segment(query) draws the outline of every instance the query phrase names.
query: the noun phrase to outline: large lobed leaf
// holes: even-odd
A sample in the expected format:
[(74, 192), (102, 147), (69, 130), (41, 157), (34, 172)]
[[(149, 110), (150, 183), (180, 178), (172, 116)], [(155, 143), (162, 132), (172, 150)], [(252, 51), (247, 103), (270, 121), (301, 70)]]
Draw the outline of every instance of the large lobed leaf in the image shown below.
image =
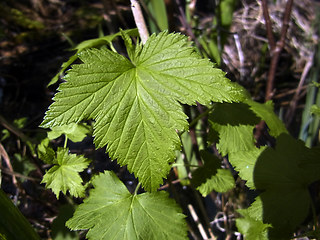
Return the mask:
[(170, 170), (169, 164), (175, 158), (175, 150), (180, 148), (180, 141), (176, 131), (180, 131), (188, 128), (187, 117), (183, 112), (179, 103), (188, 104), (193, 104), (197, 101), (202, 104), (208, 105), (212, 101), (222, 102), (241, 101), (246, 97), (241, 87), (229, 81), (221, 70), (213, 68), (209, 60), (201, 59), (191, 46), (186, 37), (180, 34), (170, 34), (163, 32), (158, 35), (152, 35), (144, 46), (138, 45), (134, 51), (130, 49), (129, 54), (131, 61), (123, 56), (111, 51), (94, 49), (83, 51), (80, 55), (83, 64), (73, 66), (66, 77), (67, 82), (60, 85), (59, 91), (54, 98), (55, 102), (50, 107), (42, 124), (43, 127), (51, 127), (63, 125), (87, 119), (95, 119), (94, 134), (97, 147), (107, 146), (107, 150), (112, 159), (117, 159), (121, 165), (127, 165), (129, 170), (135, 174), (146, 190), (156, 190)]
[(282, 134), (278, 137), (275, 149), (269, 147), (260, 155), (255, 165), (254, 174), (254, 183), (256, 188), (264, 191), (260, 194), (263, 210), (263, 222), (272, 224), (273, 228), (268, 232), (272, 240), (276, 236), (280, 236), (284, 239), (288, 239), (297, 226), (303, 222), (307, 216), (310, 208), (311, 200), (308, 186), (313, 183), (320, 180), (320, 163), (319, 159), (320, 151), (320, 147), (306, 148), (304, 142), (295, 139), (287, 134)]
[(113, 172), (105, 171), (93, 179), (92, 183), (94, 187), (90, 192), (90, 197), (84, 200), (84, 203), (79, 206), (75, 212), (74, 216), (67, 222), (67, 226), (73, 230), (89, 229), (87, 236), (88, 239), (101, 240), (124, 239), (122, 240), (149, 239), (159, 239), (163, 240), (170, 239), (178, 240), (183, 239), (187, 239), (187, 228), (184, 219), (184, 215), (180, 213), (180, 210), (173, 200), (168, 198), (168, 193), (164, 192), (146, 193), (135, 195), (131, 194)]
[[(319, 162), (320, 147), (315, 147), (310, 149), (305, 146), (304, 142), (295, 139), (288, 134), (282, 133), (277, 139), (275, 148), (268, 147), (261, 152), (255, 162), (253, 173), (253, 177), (254, 185), (258, 190), (262, 190), (262, 193), (257, 197), (255, 202), (247, 209), (238, 211), (245, 217), (237, 220), (237, 226), (240, 232), (244, 234), (249, 239), (290, 239), (297, 226), (303, 222), (306, 218), (310, 209), (311, 199), (309, 191), (309, 185), (320, 180), (320, 160)], [(273, 226), (267, 229), (266, 226)]]

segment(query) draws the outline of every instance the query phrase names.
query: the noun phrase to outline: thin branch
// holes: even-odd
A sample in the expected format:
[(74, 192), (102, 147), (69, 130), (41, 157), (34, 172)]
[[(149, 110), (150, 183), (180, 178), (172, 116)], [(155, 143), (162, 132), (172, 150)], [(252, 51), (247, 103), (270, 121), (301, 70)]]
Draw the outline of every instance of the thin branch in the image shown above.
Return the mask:
[(282, 25), (280, 41), (277, 44), (277, 48), (279, 48), (279, 51), (282, 51), (283, 47), (284, 49), (285, 41), (286, 37), (288, 28), (289, 28), (290, 18), (292, 10), (293, 4), (293, 0), (288, 0), (287, 4), (286, 5), (285, 10), (284, 17)]
[(27, 176), (24, 175), (19, 173), (10, 171), (11, 170), (6, 170), (5, 168), (1, 167), (1, 171), (5, 174), (12, 176), (13, 176), (24, 179), (36, 182), (40, 182), (42, 180), (40, 179)]
[(286, 36), (289, 25), (290, 18), (293, 4), (293, 0), (288, 0), (285, 9), (284, 17), (283, 19), (280, 39), (275, 45), (274, 41), (274, 37), (273, 36), (271, 23), (269, 13), (268, 13), (266, 0), (262, 0), (263, 11), (266, 24), (268, 38), (270, 47), (271, 47), (271, 58), (272, 56), (270, 69), (268, 75), (266, 90), (265, 99), (267, 101), (273, 99), (274, 81), (278, 63), (279, 62), (280, 54), (284, 48)]
[(200, 49), (202, 53), (203, 52), (208, 56), (210, 55), (202, 46), (199, 42), (197, 38), (194, 34), (192, 28), (188, 22), (185, 14), (180, 0), (175, 0), (175, 2), (177, 6), (179, 11), (179, 15), (178, 17), (182, 25), (185, 30), (186, 34), (193, 40), (199, 50)]
[(141, 38), (142, 43), (145, 44), (149, 36), (149, 35), (144, 18), (142, 12), (140, 5), (138, 1), (139, 0), (130, 0), (131, 2), (131, 8), (134, 18), (135, 22), (139, 32), (139, 34)]
[(262, 6), (263, 14), (265, 21), (265, 22), (267, 33), (268, 42), (272, 53), (276, 46), (276, 45), (273, 32), (272, 29), (272, 24), (270, 18), (269, 12), (268, 9), (268, 5), (267, 0), (262, 0)]
[(188, 204), (188, 209), (193, 219), (193, 220), (197, 225), (199, 231), (203, 239), (208, 239), (208, 237), (203, 227), (203, 226), (200, 221), (198, 216), (195, 211), (192, 205), (190, 204)]
[(119, 19), (122, 25), (123, 25), (125, 29), (128, 29), (129, 28), (125, 19), (124, 19), (122, 14), (121, 11), (119, 11), (117, 4), (115, 1), (116, 0), (111, 0), (112, 7), (115, 9), (117, 16)]
[[(10, 159), (5, 149), (1, 143), (0, 144), (0, 161), (2, 156), (8, 168), (11, 172), (14, 172), (11, 163)], [(17, 185), (17, 180), (15, 176), (16, 175), (12, 175), (12, 181), (14, 185)]]
[(22, 141), (27, 142), (27, 141), (34, 142), (34, 140), (25, 135), (22, 131), (13, 125), (8, 122), (4, 117), (0, 115), (0, 123), (3, 127), (7, 129), (14, 134), (19, 137)]

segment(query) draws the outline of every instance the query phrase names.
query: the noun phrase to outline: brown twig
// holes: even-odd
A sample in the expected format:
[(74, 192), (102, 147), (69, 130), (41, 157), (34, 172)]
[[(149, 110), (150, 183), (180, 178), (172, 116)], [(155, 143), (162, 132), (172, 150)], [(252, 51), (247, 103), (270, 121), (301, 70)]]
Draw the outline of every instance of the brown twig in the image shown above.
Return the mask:
[[(293, 4), (293, 0), (288, 0), (287, 4), (286, 4), (284, 16), (282, 24), (281, 35), (279, 41), (275, 42), (274, 35), (272, 29), (272, 25), (269, 14), (268, 9), (267, 0), (262, 0), (263, 16), (264, 16), (267, 32), (268, 43), (269, 43), (271, 54), (271, 62), (267, 80), (265, 95), (265, 102), (273, 99), (274, 91), (274, 84), (275, 76), (280, 56), (280, 52), (281, 53), (284, 47), (286, 36), (287, 31), (289, 26), (289, 22)], [(266, 122), (262, 121), (257, 125), (256, 130), (255, 137), (258, 143), (263, 133), (263, 129), (265, 128), (265, 123)]]
[(16, 176), (14, 177), (25, 179), (36, 182), (40, 182), (42, 180), (40, 179), (31, 177), (23, 175), (19, 173), (8, 170), (2, 167), (1, 166), (1, 171), (5, 174), (12, 176)]
[(265, 22), (267, 33), (268, 42), (271, 52), (273, 52), (276, 46), (276, 45), (273, 32), (272, 29), (272, 24), (270, 18), (269, 12), (268, 9), (268, 5), (267, 0), (262, 0), (262, 6), (263, 14), (265, 21)]
[(30, 142), (34, 142), (34, 140), (25, 135), (21, 130), (17, 128), (13, 125), (8, 122), (4, 117), (0, 115), (0, 123), (3, 127), (7, 129), (18, 137), (23, 141), (25, 142), (29, 141)]
[(114, 1), (116, 0), (111, 0), (111, 2), (113, 9), (115, 9), (117, 15), (121, 23), (125, 29), (128, 29), (129, 28), (127, 23), (125, 19), (124, 19), (122, 14), (121, 11), (120, 12), (116, 2)]
[(293, 4), (293, 0), (288, 0), (285, 9), (284, 17), (283, 19), (280, 40), (275, 43), (272, 31), (272, 27), (270, 18), (267, 7), (267, 0), (262, 0), (263, 13), (265, 20), (267, 32), (267, 35), (271, 52), (271, 65), (268, 74), (267, 84), (266, 88), (265, 101), (271, 100), (273, 98), (274, 82), (276, 71), (280, 56), (285, 44), (286, 34), (289, 26), (289, 22), (291, 14)]
[[(10, 159), (5, 149), (1, 143), (0, 144), (0, 161), (2, 156), (8, 168), (11, 172), (14, 172), (11, 163)], [(14, 185), (17, 185), (17, 180), (15, 176), (16, 175), (12, 175), (12, 181)]]
[(199, 42), (197, 38), (194, 34), (192, 28), (188, 22), (187, 21), (182, 5), (180, 0), (175, 0), (175, 2), (178, 8), (179, 12), (179, 17), (178, 17), (182, 25), (185, 30), (186, 34), (193, 40), (199, 50), (200, 48), (202, 52), (204, 52), (208, 57), (209, 55), (209, 54), (202, 46)]

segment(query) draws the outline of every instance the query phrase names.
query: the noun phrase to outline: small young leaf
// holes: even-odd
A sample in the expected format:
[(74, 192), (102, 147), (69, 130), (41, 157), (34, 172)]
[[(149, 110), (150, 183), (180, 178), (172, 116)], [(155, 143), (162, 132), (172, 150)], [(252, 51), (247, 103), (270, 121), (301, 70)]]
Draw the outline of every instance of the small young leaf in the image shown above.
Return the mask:
[(180, 34), (170, 34), (163, 32), (158, 35), (152, 35), (144, 45), (137, 45), (134, 55), (130, 61), (123, 56), (111, 51), (94, 49), (83, 51), (80, 55), (83, 64), (73, 66), (66, 77), (67, 82), (60, 84), (59, 91), (54, 98), (55, 102), (50, 107), (41, 126), (46, 127), (59, 126), (91, 118), (96, 120), (94, 127), (95, 144), (99, 147), (107, 146), (107, 150), (112, 159), (117, 159), (121, 165), (127, 165), (129, 170), (135, 174), (146, 190), (156, 190), (163, 181), (170, 169), (169, 163), (175, 159), (175, 150), (180, 148), (180, 142), (177, 132), (188, 128), (187, 117), (182, 110), (180, 103), (193, 105), (197, 102), (208, 105), (213, 101), (222, 102), (243, 101), (247, 96), (243, 88), (229, 81), (221, 70), (213, 68), (209, 60), (201, 59), (187, 41), (187, 37)]
[(167, 192), (144, 193), (139, 195), (131, 195), (124, 185), (113, 172), (106, 171), (95, 177), (92, 181), (94, 188), (90, 192), (89, 198), (84, 200), (84, 203), (77, 208), (73, 217), (66, 224), (70, 229), (74, 230), (89, 229), (87, 236), (88, 239), (99, 239), (103, 240), (116, 239), (126, 239), (130, 240), (141, 239), (175, 239), (173, 240), (187, 239), (187, 230), (183, 215), (173, 200), (168, 198)]
[(74, 123), (70, 123), (70, 124), (59, 126), (53, 127), (48, 133), (48, 137), (50, 140), (55, 139), (59, 137), (64, 134), (65, 134), (67, 138), (71, 140), (73, 142), (80, 142), (86, 137), (89, 132), (90, 134), (90, 126), (84, 123), (77, 123), (79, 124)]
[(41, 141), (41, 143), (37, 146), (38, 158), (40, 159), (46, 163), (50, 164), (54, 164), (53, 163), (55, 156), (55, 151), (50, 147), (49, 146), (49, 142), (50, 142), (49, 138), (46, 138)]
[(34, 163), (29, 159), (27, 155), (22, 155), (19, 153), (15, 153), (14, 156), (14, 161), (12, 162), (12, 166), (15, 171), (19, 173), (21, 173), (25, 176), (28, 176), (30, 172), (36, 169), (36, 167)]
[(311, 110), (310, 110), (312, 114), (314, 114), (318, 116), (320, 116), (320, 107), (316, 105), (312, 105)]
[(89, 160), (82, 156), (78, 156), (75, 154), (69, 154), (67, 148), (58, 148), (57, 152), (57, 156), (53, 162), (55, 165), (49, 169), (43, 177), (42, 183), (46, 183), (46, 188), (51, 188), (58, 200), (60, 191), (64, 194), (68, 191), (72, 196), (79, 197), (83, 197), (85, 188), (82, 184), (82, 180), (79, 174), (81, 172), (86, 168), (87, 168), (90, 162)]
[(20, 129), (24, 128), (28, 120), (28, 118), (24, 117), (23, 118), (15, 119), (13, 122), (13, 123), (16, 127)]

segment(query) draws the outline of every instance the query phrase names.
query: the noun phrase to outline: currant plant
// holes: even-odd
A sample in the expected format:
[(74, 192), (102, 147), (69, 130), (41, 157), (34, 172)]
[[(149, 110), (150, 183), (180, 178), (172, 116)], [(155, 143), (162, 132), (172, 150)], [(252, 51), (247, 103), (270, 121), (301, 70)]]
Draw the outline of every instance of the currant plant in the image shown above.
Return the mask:
[[(84, 202), (77, 208), (73, 217), (66, 223), (71, 230), (89, 229), (87, 239), (187, 239), (187, 226), (181, 210), (165, 191), (157, 191), (174, 164), (177, 152), (185, 142), (183, 138), (189, 127), (182, 105), (202, 104), (208, 108), (210, 130), (208, 134), (210, 143), (215, 143), (221, 156), (226, 156), (250, 189), (258, 189), (262, 192), (248, 209), (238, 210), (243, 217), (238, 219), (236, 223), (239, 231), (248, 239), (289, 239), (297, 228), (306, 218), (312, 205), (312, 200), (308, 191), (308, 185), (320, 179), (319, 148), (305, 148), (304, 143), (291, 138), (283, 124), (274, 113), (272, 102), (262, 104), (252, 101), (246, 91), (239, 85), (228, 80), (222, 71), (214, 67), (208, 59), (202, 59), (183, 34), (163, 32), (151, 35), (145, 44), (133, 44), (131, 38), (135, 31), (122, 31), (116, 35), (121, 36), (124, 41), (127, 52), (126, 56), (117, 53), (114, 48), (82, 48), (77, 55), (83, 63), (73, 65), (64, 78), (65, 82), (61, 83), (41, 126), (52, 130), (48, 135), (52, 139), (64, 134), (66, 141), (64, 147), (55, 151), (50, 147), (49, 138), (44, 140), (38, 147), (39, 157), (53, 166), (46, 173), (42, 182), (55, 193), (58, 199), (60, 192), (76, 197), (85, 197), (85, 187), (79, 173), (87, 168), (90, 161), (84, 157), (69, 153), (66, 140), (81, 141), (92, 130), (83, 122), (93, 120), (92, 134), (97, 148), (105, 147), (111, 159), (128, 168), (140, 182), (132, 195), (113, 172), (106, 171), (93, 177), (90, 182), (93, 186)], [(225, 192), (235, 187), (235, 181), (230, 171), (221, 167), (221, 160), (203, 148), (200, 155), (204, 165), (192, 172), (191, 183), (204, 197), (212, 191)], [(275, 140), (275, 148), (265, 146), (257, 147), (253, 133), (256, 125), (263, 120), (267, 124), (269, 133)], [(147, 192), (137, 194), (140, 186)], [(93, 43), (90, 47), (96, 47)]]

